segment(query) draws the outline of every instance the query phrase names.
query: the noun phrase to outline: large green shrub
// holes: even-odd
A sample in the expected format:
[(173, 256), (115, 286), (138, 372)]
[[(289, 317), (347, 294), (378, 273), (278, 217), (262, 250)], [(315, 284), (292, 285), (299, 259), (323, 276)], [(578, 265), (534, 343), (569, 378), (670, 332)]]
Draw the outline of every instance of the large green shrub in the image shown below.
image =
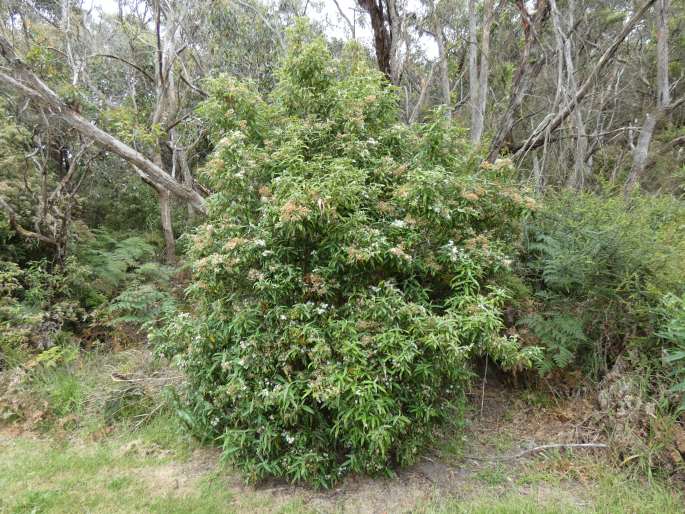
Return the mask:
[(164, 353), (175, 356), (188, 378), (181, 415), (198, 435), (220, 440), (228, 458), (252, 479), (275, 476), (327, 486), (346, 472), (382, 472), (414, 461), (435, 428), (462, 394), (470, 356), (487, 353), (506, 367), (529, 365), (537, 350), (521, 350), (516, 340), (501, 335), (500, 307), (507, 293), (496, 286), (496, 276), (506, 274), (519, 237), (519, 217), (534, 202), (505, 184), (511, 166), (503, 161), (480, 170), (460, 131), (447, 126), (439, 112), (426, 124), (408, 127), (399, 123), (396, 92), (386, 85), (383, 75), (367, 66), (358, 48), (348, 48), (343, 59), (334, 61), (322, 39), (311, 39), (301, 26), (291, 37), (288, 55), (280, 69), (278, 85), (270, 96), (262, 99), (253, 86), (222, 76), (206, 85), (212, 94), (200, 111), (210, 123), (217, 150), (205, 169), (213, 190), (207, 222), (196, 231), (190, 251), (195, 277), (189, 291), (196, 316), (178, 315), (157, 337)]

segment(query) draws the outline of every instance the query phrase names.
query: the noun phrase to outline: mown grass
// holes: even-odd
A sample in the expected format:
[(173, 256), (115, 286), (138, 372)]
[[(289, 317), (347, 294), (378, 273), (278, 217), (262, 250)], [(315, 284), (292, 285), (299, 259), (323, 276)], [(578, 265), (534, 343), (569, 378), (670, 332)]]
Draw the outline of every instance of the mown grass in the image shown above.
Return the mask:
[[(237, 494), (227, 486), (220, 472), (208, 469), (179, 489), (176, 480), (184, 478), (184, 470), (177, 468), (177, 455), (164, 453), (147, 455), (136, 452), (123, 451), (119, 440), (105, 443), (77, 444), (55, 444), (44, 440), (21, 437), (3, 437), (0, 446), (0, 512), (11, 514), (46, 513), (136, 513), (145, 512), (165, 514), (244, 512), (245, 498), (240, 499), (243, 507), (234, 504)], [(281, 512), (298, 512), (299, 499), (294, 500), (280, 508)], [(255, 495), (254, 502), (265, 503)]]
[[(72, 513), (76, 512), (109, 513), (179, 513), (281, 512), (286, 513), (344, 512), (344, 506), (334, 494), (322, 508), (311, 508), (303, 497), (312, 492), (293, 490), (292, 497), (274, 502), (273, 497), (258, 490), (237, 486), (234, 475), (211, 464), (179, 487), (173, 480), (187, 476), (187, 469), (178, 467), (183, 461), (175, 451), (155, 451), (151, 453), (127, 450), (129, 439), (117, 436), (94, 444), (76, 441), (57, 443), (42, 439), (1, 436), (0, 442), (0, 513)], [(514, 473), (498, 465), (487, 471), (475, 473), (453, 495), (435, 490), (429, 503), (410, 506), (407, 512), (430, 514), (482, 514), (595, 513), (599, 514), (646, 513), (674, 514), (683, 512), (682, 496), (658, 480), (640, 481), (605, 465), (587, 463), (592, 474), (579, 481), (561, 476), (554, 466), (533, 462)], [(138, 434), (142, 448), (164, 440), (169, 435), (152, 426)]]
[[(201, 449), (184, 431), (161, 390), (144, 398), (121, 396), (111, 382), (111, 373), (135, 373), (141, 369), (140, 354), (123, 352), (119, 354), (83, 355), (76, 362), (33, 371), (26, 390), (49, 415), (27, 434), (18, 436), (0, 430), (0, 513), (208, 513), (263, 512), (301, 513), (316, 512), (350, 512), (349, 506), (369, 494), (382, 504), (388, 498), (382, 481), (366, 484), (373, 492), (342, 484), (343, 494), (320, 492), (295, 487), (275, 496), (258, 489), (241, 487), (239, 476), (219, 466), (218, 455)], [(613, 468), (599, 458), (559, 452), (525, 462), (508, 463), (490, 462), (468, 470), (454, 487), (432, 488), (427, 484), (424, 500), (410, 499), (401, 512), (448, 514), (547, 513), (654, 513), (665, 514), (685, 512), (682, 493), (657, 478), (648, 481)], [(498, 454), (509, 452), (517, 438), (505, 429), (478, 435), (476, 429), (465, 431), (462, 423), (446, 431), (446, 440), (436, 447), (441, 459), (455, 468), (469, 468), (464, 458), (464, 446), (472, 436)], [(112, 398), (122, 399), (115, 417), (107, 407)], [(150, 409), (155, 412), (141, 424), (139, 415)], [(307, 500), (317, 495), (314, 505)]]
[(508, 483), (504, 488), (499, 482), (496, 487), (486, 484), (468, 498), (438, 498), (414, 512), (425, 514), (655, 514), (680, 514), (685, 511), (682, 494), (658, 481), (643, 482), (629, 477), (607, 467), (599, 481), (585, 484), (571, 483), (539, 482), (523, 487), (515, 483)]

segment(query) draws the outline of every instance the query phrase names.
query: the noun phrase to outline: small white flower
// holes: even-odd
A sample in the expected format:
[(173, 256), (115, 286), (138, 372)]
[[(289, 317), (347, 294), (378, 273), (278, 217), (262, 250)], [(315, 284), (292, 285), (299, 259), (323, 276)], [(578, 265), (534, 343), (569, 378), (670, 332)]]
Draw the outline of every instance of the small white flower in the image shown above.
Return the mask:
[(406, 222), (404, 220), (396, 219), (390, 224), (394, 227), (400, 228), (404, 228), (406, 226)]

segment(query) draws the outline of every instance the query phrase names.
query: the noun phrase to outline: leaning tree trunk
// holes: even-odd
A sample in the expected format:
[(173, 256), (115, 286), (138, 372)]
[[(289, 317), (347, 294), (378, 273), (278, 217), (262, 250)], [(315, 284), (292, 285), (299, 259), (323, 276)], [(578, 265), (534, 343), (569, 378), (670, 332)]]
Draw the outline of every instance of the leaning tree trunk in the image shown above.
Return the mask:
[(537, 2), (538, 9), (532, 18), (522, 0), (517, 0), (516, 4), (521, 13), (525, 36), (525, 41), (521, 55), (517, 72), (512, 82), (509, 104), (499, 123), (498, 129), (491, 143), (488, 155), (488, 161), (494, 161), (510, 140), (515, 122), (515, 117), (521, 106), (531, 86), (531, 79), (537, 76), (543, 65), (544, 60), (540, 57), (533, 59), (533, 53), (540, 45), (539, 39), (535, 34), (540, 32), (541, 27), (549, 12), (547, 2)]
[(52, 114), (60, 119), (97, 145), (119, 156), (131, 164), (138, 175), (158, 187), (168, 190), (177, 197), (189, 202), (200, 212), (206, 213), (206, 206), (204, 198), (197, 192), (178, 182), (156, 164), (136, 150), (100, 128), (71, 108), (51, 89), (30, 70), (16, 55), (12, 46), (7, 40), (0, 36), (0, 53), (4, 56), (14, 72), (14, 77), (0, 71), (0, 81), (22, 95), (50, 108)]

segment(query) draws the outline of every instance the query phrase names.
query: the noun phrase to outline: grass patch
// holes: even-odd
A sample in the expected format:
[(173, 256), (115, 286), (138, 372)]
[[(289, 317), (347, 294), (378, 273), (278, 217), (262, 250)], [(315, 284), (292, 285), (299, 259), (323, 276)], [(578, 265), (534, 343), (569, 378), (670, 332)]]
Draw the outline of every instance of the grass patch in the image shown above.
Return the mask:
[(522, 489), (510, 489), (504, 492), (495, 487), (484, 487), (479, 491), (477, 499), (438, 499), (416, 511), (427, 514), (585, 514), (681, 514), (685, 506), (682, 495), (658, 482), (644, 482), (633, 480), (621, 474), (608, 473), (600, 482), (582, 486), (566, 484), (566, 486), (547, 486), (543, 484)]
[(160, 472), (173, 461), (169, 456), (125, 451), (113, 444), (92, 444), (79, 447), (51, 444), (46, 441), (19, 437), (0, 441), (0, 451), (4, 457), (0, 463), (0, 511), (12, 513), (133, 512), (190, 513), (231, 512), (232, 497), (220, 483), (198, 479), (198, 484), (178, 492), (174, 481)]
[(475, 475), (476, 479), (491, 486), (495, 486), (505, 484), (509, 479), (506, 468), (498, 463), (478, 471)]

